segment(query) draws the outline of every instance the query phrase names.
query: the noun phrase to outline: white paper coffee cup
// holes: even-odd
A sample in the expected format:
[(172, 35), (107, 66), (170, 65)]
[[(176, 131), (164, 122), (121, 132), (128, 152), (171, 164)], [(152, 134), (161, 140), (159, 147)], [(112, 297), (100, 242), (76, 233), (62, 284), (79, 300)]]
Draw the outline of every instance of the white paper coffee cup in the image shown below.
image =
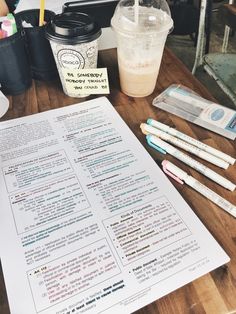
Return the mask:
[(82, 69), (95, 68), (97, 67), (98, 47), (98, 39), (101, 34), (101, 29), (93, 20), (89, 15), (83, 13), (71, 12), (64, 12), (66, 13), (59, 14), (54, 17), (51, 22), (46, 28), (46, 36), (49, 40), (58, 70), (64, 93), (72, 97), (83, 97), (87, 96), (74, 91), (68, 90), (65, 81), (64, 75), (62, 69)]

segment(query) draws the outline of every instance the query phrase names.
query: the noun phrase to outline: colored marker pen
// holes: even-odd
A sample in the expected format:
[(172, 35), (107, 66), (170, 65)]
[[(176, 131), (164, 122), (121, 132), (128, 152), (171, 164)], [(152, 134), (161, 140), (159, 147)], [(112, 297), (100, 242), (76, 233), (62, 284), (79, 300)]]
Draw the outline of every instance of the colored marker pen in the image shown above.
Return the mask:
[(230, 181), (217, 173), (196, 160), (185, 154), (168, 143), (153, 135), (149, 134), (146, 136), (147, 142), (148, 144), (155, 149), (161, 153), (165, 154), (168, 153), (186, 164), (218, 184), (231, 191), (235, 191), (235, 184)]
[(8, 13), (7, 16), (7, 20), (9, 20), (11, 22), (13, 31), (13, 34), (17, 32), (16, 22), (14, 17), (12, 13)]
[(188, 185), (201, 194), (229, 213), (234, 217), (236, 218), (236, 206), (232, 204), (228, 201), (207, 187), (178, 167), (169, 161), (165, 160), (162, 163), (163, 169), (165, 173), (174, 179), (178, 182), (182, 184), (185, 182)]
[(183, 149), (207, 161), (219, 167), (226, 169), (228, 168), (229, 164), (225, 161), (217, 157), (212, 155), (207, 152), (202, 150), (199, 148), (176, 137), (175, 137), (168, 133), (144, 123), (143, 122), (140, 126), (141, 129), (144, 134), (152, 134)]
[(13, 28), (12, 24), (9, 20), (5, 19), (7, 20), (3, 20), (1, 27), (3, 31), (4, 30), (5, 31), (7, 35), (6, 37), (8, 37), (12, 35), (13, 35)]
[(148, 119), (146, 123), (169, 134), (175, 136), (180, 139), (188, 143), (197, 147), (202, 150), (207, 152), (227, 162), (228, 163), (233, 165), (235, 163), (235, 159), (232, 157), (216, 149), (185, 134), (179, 131), (174, 128), (172, 128), (165, 124), (160, 122), (153, 119)]
[(5, 31), (1, 29), (0, 30), (0, 39), (6, 38), (7, 36), (7, 35), (6, 31)]

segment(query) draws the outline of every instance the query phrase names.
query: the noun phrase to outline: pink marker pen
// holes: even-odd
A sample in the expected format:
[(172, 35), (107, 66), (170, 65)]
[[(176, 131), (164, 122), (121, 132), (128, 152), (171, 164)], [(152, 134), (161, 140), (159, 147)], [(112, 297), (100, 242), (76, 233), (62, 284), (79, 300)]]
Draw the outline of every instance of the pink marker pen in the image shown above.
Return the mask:
[(0, 39), (2, 39), (6, 37), (7, 37), (7, 35), (6, 31), (5, 31), (1, 29), (0, 30)]
[(12, 35), (13, 35), (13, 30), (12, 23), (8, 20), (3, 20), (1, 27), (2, 30), (6, 32), (6, 37), (8, 37)]

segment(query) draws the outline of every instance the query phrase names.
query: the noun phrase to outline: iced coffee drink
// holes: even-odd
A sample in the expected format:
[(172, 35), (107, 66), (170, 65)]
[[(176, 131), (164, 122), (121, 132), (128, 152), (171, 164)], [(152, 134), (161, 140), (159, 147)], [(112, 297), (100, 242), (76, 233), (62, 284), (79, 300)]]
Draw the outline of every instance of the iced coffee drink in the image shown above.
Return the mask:
[(126, 0), (121, 0), (118, 4), (111, 22), (112, 27), (116, 34), (119, 72), (121, 89), (127, 95), (135, 97), (143, 97), (151, 94), (155, 87), (162, 58), (163, 51), (166, 39), (169, 32), (173, 26), (173, 21), (171, 18), (168, 4), (164, 1), (150, 1), (142, 2)]

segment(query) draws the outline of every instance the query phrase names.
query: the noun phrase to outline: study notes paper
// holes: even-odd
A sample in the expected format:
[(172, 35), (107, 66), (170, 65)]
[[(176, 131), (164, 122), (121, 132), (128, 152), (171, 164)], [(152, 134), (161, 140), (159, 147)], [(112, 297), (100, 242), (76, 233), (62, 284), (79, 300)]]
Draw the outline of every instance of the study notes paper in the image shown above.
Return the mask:
[(0, 197), (1, 209), (0, 232), (0, 244), (1, 258), (10, 306), (12, 314), (83, 314), (111, 314), (130, 313), (144, 306), (229, 261), (228, 257), (155, 163), (106, 98), (102, 97), (87, 102), (0, 123)]

